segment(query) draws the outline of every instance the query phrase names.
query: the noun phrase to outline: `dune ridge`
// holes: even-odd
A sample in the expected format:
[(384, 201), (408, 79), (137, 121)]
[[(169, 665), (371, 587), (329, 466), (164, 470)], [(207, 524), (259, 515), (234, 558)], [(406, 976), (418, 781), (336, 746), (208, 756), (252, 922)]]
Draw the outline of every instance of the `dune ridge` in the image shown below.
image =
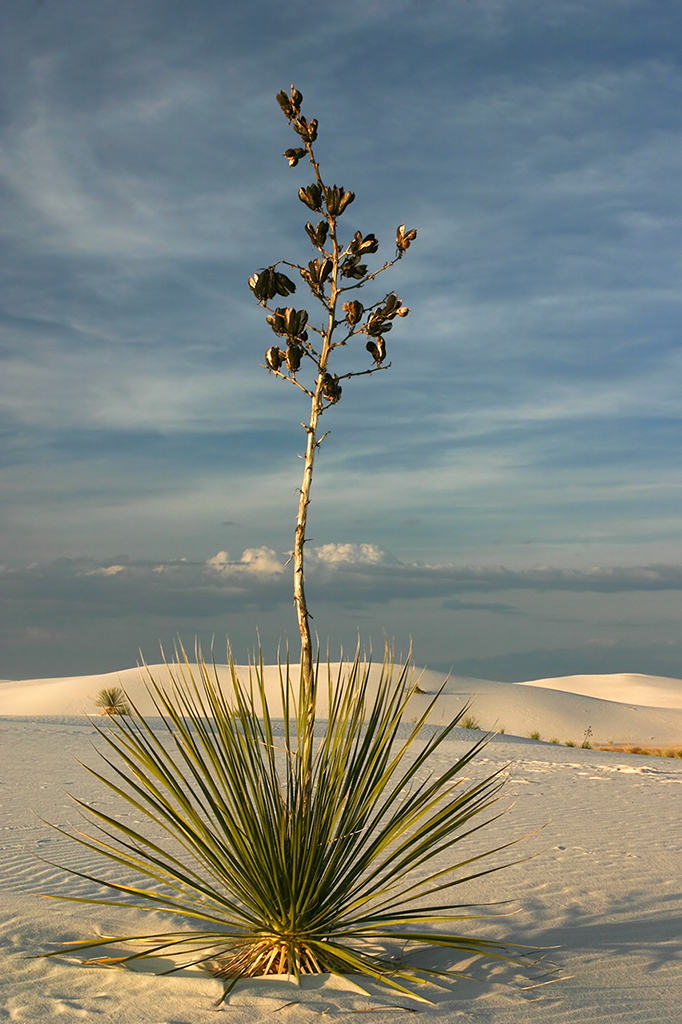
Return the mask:
[[(443, 691), (428, 719), (433, 725), (451, 718), (465, 705), (483, 730), (503, 730), (508, 734), (525, 737), (537, 732), (542, 740), (581, 743), (588, 728), (594, 744), (646, 744), (655, 746), (682, 745), (682, 680), (632, 674), (573, 676), (516, 683), (452, 676), (445, 683), (442, 674), (427, 669), (415, 671), (423, 694), (413, 696), (408, 717), (419, 715), (441, 686)], [(94, 700), (102, 687), (121, 686), (144, 715), (155, 713), (145, 685), (146, 673), (137, 667), (116, 672), (94, 675), (0, 682), (0, 716), (20, 717), (69, 716), (98, 713)], [(270, 707), (279, 705), (279, 673), (276, 665), (264, 669)], [(162, 664), (149, 666), (149, 674), (160, 683), (168, 682), (168, 668)], [(326, 687), (321, 688), (317, 712), (324, 718), (326, 707)], [(217, 668), (221, 680), (229, 681), (229, 667), (221, 664)], [(248, 666), (237, 666), (241, 678), (248, 678)], [(371, 668), (372, 679), (376, 679), (380, 666)], [(332, 664), (332, 675), (338, 671), (338, 664)]]

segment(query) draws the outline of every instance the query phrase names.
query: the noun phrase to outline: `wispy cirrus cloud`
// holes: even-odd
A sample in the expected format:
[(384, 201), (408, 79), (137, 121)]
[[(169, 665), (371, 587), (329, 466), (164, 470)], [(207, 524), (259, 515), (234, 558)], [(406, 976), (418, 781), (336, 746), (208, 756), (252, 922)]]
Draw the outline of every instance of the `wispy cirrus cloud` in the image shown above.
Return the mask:
[[(3, 494), (0, 556), (12, 563), (0, 582), (14, 633), (38, 629), (25, 650), (71, 616), (73, 651), (81, 641), (74, 623), (117, 623), (116, 642), (134, 646), (137, 629), (222, 628), (222, 618), (291, 611), (289, 554), (302, 441), (300, 395), (260, 369), (270, 332), (245, 283), (253, 270), (281, 257), (305, 263), (311, 255), (297, 192), (309, 172), (283, 162), (289, 134), (273, 95), (293, 78), (304, 93), (305, 110), (320, 120), (319, 154), (325, 172), (357, 193), (344, 219), (349, 232), (371, 229), (389, 255), (398, 222), (419, 228), (417, 243), (387, 281), (412, 310), (388, 339), (391, 372), (350, 382), (324, 426), (332, 428), (316, 470), (308, 576), (313, 614), (318, 600), (339, 619), (412, 602), (410, 630), (432, 641), (435, 605), (444, 649), (457, 622), (493, 618), (504, 650), (520, 650), (524, 621), (541, 628), (527, 602), (547, 594), (564, 632), (540, 641), (564, 649), (581, 609), (558, 607), (572, 595), (603, 595), (629, 623), (650, 630), (649, 606), (672, 620), (681, 529), (679, 470), (682, 363), (680, 356), (680, 75), (677, 12), (667, 0), (544, 1), (350, 0), (311, 12), (308, 0), (250, 5), (201, 0), (201, 15), (180, 0), (94, 4), (89, 0), (4, 5), (0, 13), (0, 196), (0, 488)], [(367, 357), (361, 345), (336, 350), (340, 370)], [(659, 596), (631, 613), (624, 606), (637, 594)], [(101, 628), (91, 648), (117, 653)], [(98, 554), (118, 550), (131, 558), (107, 563)], [(491, 629), (476, 637), (482, 653), (491, 649)]]

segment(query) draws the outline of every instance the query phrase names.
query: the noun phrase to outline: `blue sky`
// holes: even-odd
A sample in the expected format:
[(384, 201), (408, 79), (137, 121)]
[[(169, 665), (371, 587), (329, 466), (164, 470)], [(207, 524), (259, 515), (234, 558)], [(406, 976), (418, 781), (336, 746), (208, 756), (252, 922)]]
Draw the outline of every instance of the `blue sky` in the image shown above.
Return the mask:
[[(387, 634), (403, 652), (412, 637), (416, 662), (504, 680), (577, 672), (637, 671), (682, 676), (680, 510), (682, 127), (679, 8), (672, 0), (348, 0), (335, 4), (161, 0), (7, 0), (0, 13), (0, 359), (0, 489), (0, 678), (110, 671), (157, 657), (159, 642), (215, 638), (219, 658), (228, 634), (239, 660), (260, 632), (269, 659), (287, 634), (296, 648), (290, 565), (306, 399), (258, 367), (273, 337), (246, 284), (252, 272), (281, 258), (303, 263), (312, 257), (297, 189), (311, 178), (305, 163), (291, 170), (281, 155), (295, 140), (273, 97), (293, 81), (304, 95), (304, 113), (321, 121), (316, 151), (325, 177), (357, 193), (343, 220), (349, 233), (374, 231), (390, 257), (398, 223), (418, 228), (418, 240), (371, 298), (394, 288), (412, 312), (390, 334), (391, 371), (350, 382), (323, 424), (331, 430), (317, 464), (311, 505), (308, 594), (320, 640), (353, 649), (358, 632), (379, 651)], [(368, 361), (362, 348), (339, 359), (342, 369)]]

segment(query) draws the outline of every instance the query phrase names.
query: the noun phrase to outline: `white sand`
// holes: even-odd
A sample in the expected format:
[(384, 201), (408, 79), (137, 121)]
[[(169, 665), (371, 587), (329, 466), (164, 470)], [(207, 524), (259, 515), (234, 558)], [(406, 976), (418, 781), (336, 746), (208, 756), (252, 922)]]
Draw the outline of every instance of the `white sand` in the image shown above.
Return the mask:
[[(541, 738), (582, 743), (587, 728), (591, 727), (593, 743), (637, 743), (657, 746), (682, 745), (682, 681), (648, 676), (568, 676), (565, 691), (560, 678), (516, 684), (452, 676), (445, 684), (444, 691), (429, 718), (433, 722), (451, 719), (464, 704), (472, 703), (471, 712), (483, 729), (503, 729), (507, 734), (526, 737), (537, 730)], [(138, 669), (128, 669), (121, 672), (92, 676), (0, 682), (0, 716), (47, 716), (96, 714), (95, 698), (103, 687), (122, 686), (143, 714), (153, 713), (153, 706), (147, 694), (143, 676)], [(428, 694), (413, 700), (414, 714), (420, 713), (445, 680), (442, 674), (427, 670), (422, 674), (420, 686)], [(266, 681), (271, 704), (278, 702), (279, 686), (277, 668), (266, 667)], [(152, 665), (148, 671), (160, 682), (168, 679), (165, 665)], [(319, 711), (324, 716), (326, 704), (325, 694), (320, 694)], [(635, 702), (634, 697), (644, 695), (650, 699), (649, 705)], [(228, 678), (227, 666), (218, 666), (221, 677)], [(238, 669), (242, 678), (248, 678), (248, 669), (242, 666)], [(375, 676), (379, 666), (372, 666)]]
[(672, 678), (630, 673), (605, 675), (576, 675), (534, 680), (516, 685), (537, 687), (563, 691), (622, 703), (654, 707), (682, 709), (682, 680)]
[[(450, 992), (428, 991), (435, 1004), (429, 1008), (374, 988), (368, 997), (350, 982), (326, 977), (308, 979), (300, 990), (292, 983), (270, 979), (241, 983), (221, 1013), (236, 1024), (276, 1020), (298, 1022), (324, 1017), (351, 1021), (359, 1011), (371, 1011), (370, 1021), (382, 1024), (405, 1017), (410, 1006), (428, 1021), (474, 1021), (478, 1024), (541, 1024), (675, 1022), (682, 1004), (681, 861), (682, 760), (612, 754), (516, 739), (537, 728), (543, 736), (580, 741), (589, 724), (597, 740), (682, 744), (682, 706), (673, 702), (681, 681), (622, 675), (617, 677), (571, 677), (561, 692), (561, 680), (539, 680), (527, 685), (452, 678), (434, 713), (445, 718), (474, 695), (473, 712), (485, 726), (504, 725), (508, 734), (495, 739), (478, 760), (473, 773), (484, 773), (511, 762), (506, 815), (468, 843), (472, 852), (545, 827), (515, 850), (535, 858), (469, 885), (462, 897), (470, 902), (511, 899), (515, 915), (470, 926), (477, 934), (552, 947), (551, 957), (561, 970), (559, 976), (474, 964), (474, 980), (455, 983)], [(27, 958), (52, 944), (105, 932), (155, 930), (154, 914), (43, 900), (31, 893), (82, 894), (95, 889), (42, 862), (39, 857), (87, 869), (84, 852), (43, 825), (36, 814), (60, 825), (77, 819), (68, 794), (102, 806), (114, 802), (74, 759), (96, 765), (91, 728), (82, 712), (94, 712), (94, 698), (101, 687), (119, 683), (116, 675), (0, 683), (0, 781), (1, 785), (0, 944), (3, 954), (0, 993), (0, 1020), (36, 1023), (98, 1020), (134, 1024), (197, 1024), (215, 1019), (220, 983), (196, 970), (165, 978), (151, 972), (162, 963), (133, 971), (82, 967), (64, 957), (51, 961)], [(442, 747), (433, 765), (437, 771), (463, 750), (471, 735), (462, 730)], [(127, 671), (119, 679), (136, 700), (143, 694), (136, 671)], [(441, 680), (435, 673), (424, 674), (422, 688), (432, 691)], [(429, 697), (415, 697), (414, 715)], [(135, 817), (131, 808), (122, 805), (120, 814)], [(633, 703), (645, 693), (649, 705)]]

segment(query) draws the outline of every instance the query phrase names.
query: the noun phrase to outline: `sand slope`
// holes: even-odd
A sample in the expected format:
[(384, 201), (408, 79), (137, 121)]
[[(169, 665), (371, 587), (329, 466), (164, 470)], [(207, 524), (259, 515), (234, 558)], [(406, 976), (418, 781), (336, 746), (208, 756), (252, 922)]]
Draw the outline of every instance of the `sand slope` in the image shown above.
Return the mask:
[(515, 685), (530, 686), (563, 691), (623, 703), (653, 707), (682, 709), (682, 680), (674, 678), (628, 673), (605, 675), (576, 675), (533, 680)]
[[(300, 989), (283, 979), (240, 983), (226, 1009), (214, 1009), (222, 988), (217, 981), (194, 970), (165, 978), (150, 972), (169, 966), (162, 961), (137, 971), (82, 967), (68, 957), (48, 961), (30, 958), (54, 944), (104, 933), (160, 929), (155, 913), (43, 900), (35, 892), (72, 896), (98, 894), (93, 883), (64, 874), (49, 862), (97, 871), (103, 867), (84, 850), (46, 827), (35, 814), (62, 826), (78, 819), (70, 794), (120, 816), (140, 817), (127, 805), (120, 805), (75, 760), (96, 765), (91, 726), (80, 714), (74, 718), (0, 719), (0, 1019), (25, 1024), (78, 1024), (89, 1019), (128, 1024), (202, 1024), (225, 1018), (234, 1024), (263, 1024), (274, 1019), (295, 1024), (319, 1019), (393, 1024), (417, 1009), (420, 1020), (434, 1024), (474, 1021), (478, 1024), (669, 1024), (679, 1019), (682, 996), (682, 956), (680, 875), (682, 839), (682, 761), (618, 755), (496, 737), (472, 766), (474, 778), (510, 764), (506, 816), (467, 840), (466, 855), (541, 829), (513, 851), (511, 857), (534, 854), (534, 858), (464, 886), (457, 894), (464, 902), (511, 900), (512, 916), (461, 926), (478, 934), (548, 947), (559, 974), (480, 962), (472, 967), (473, 980), (457, 982), (449, 991), (429, 990), (434, 1005), (415, 1004), (370, 986), (364, 995), (349, 979), (311, 978)], [(438, 773), (464, 750), (470, 738), (465, 732), (443, 745), (432, 767)], [(559, 695), (543, 689), (490, 684), (533, 701), (536, 693), (550, 701)], [(73, 682), (65, 687), (76, 701), (91, 694), (92, 680), (80, 695)], [(438, 951), (429, 953), (431, 965), (441, 963)], [(462, 697), (452, 691), (444, 703)]]
[[(586, 730), (591, 727), (594, 743), (636, 743), (658, 745), (682, 745), (682, 681), (648, 676), (619, 675), (569, 677), (563, 678), (518, 684), (459, 677), (450, 677), (429, 718), (431, 722), (448, 721), (467, 704), (483, 729), (504, 729), (506, 733), (526, 737), (537, 730), (541, 738), (582, 743)], [(118, 673), (78, 677), (0, 682), (0, 716), (52, 716), (96, 713), (95, 698), (103, 687), (122, 686), (143, 714), (152, 714), (154, 709), (146, 689), (144, 673), (137, 669), (128, 669)], [(429, 694), (414, 697), (410, 710), (413, 718), (419, 715), (444, 682), (441, 674), (426, 670), (421, 676), (420, 687)], [(266, 668), (267, 688), (271, 707), (279, 702), (279, 675), (275, 666)], [(164, 665), (153, 665), (149, 670), (154, 680), (168, 682), (168, 671)], [(326, 712), (326, 692), (321, 692), (318, 711), (323, 717)], [(228, 666), (217, 666), (221, 679), (229, 686)], [(634, 703), (634, 696), (656, 699), (657, 704)], [(242, 666), (238, 670), (242, 679), (248, 679), (248, 668)], [(377, 676), (380, 667), (372, 666), (373, 678)]]

